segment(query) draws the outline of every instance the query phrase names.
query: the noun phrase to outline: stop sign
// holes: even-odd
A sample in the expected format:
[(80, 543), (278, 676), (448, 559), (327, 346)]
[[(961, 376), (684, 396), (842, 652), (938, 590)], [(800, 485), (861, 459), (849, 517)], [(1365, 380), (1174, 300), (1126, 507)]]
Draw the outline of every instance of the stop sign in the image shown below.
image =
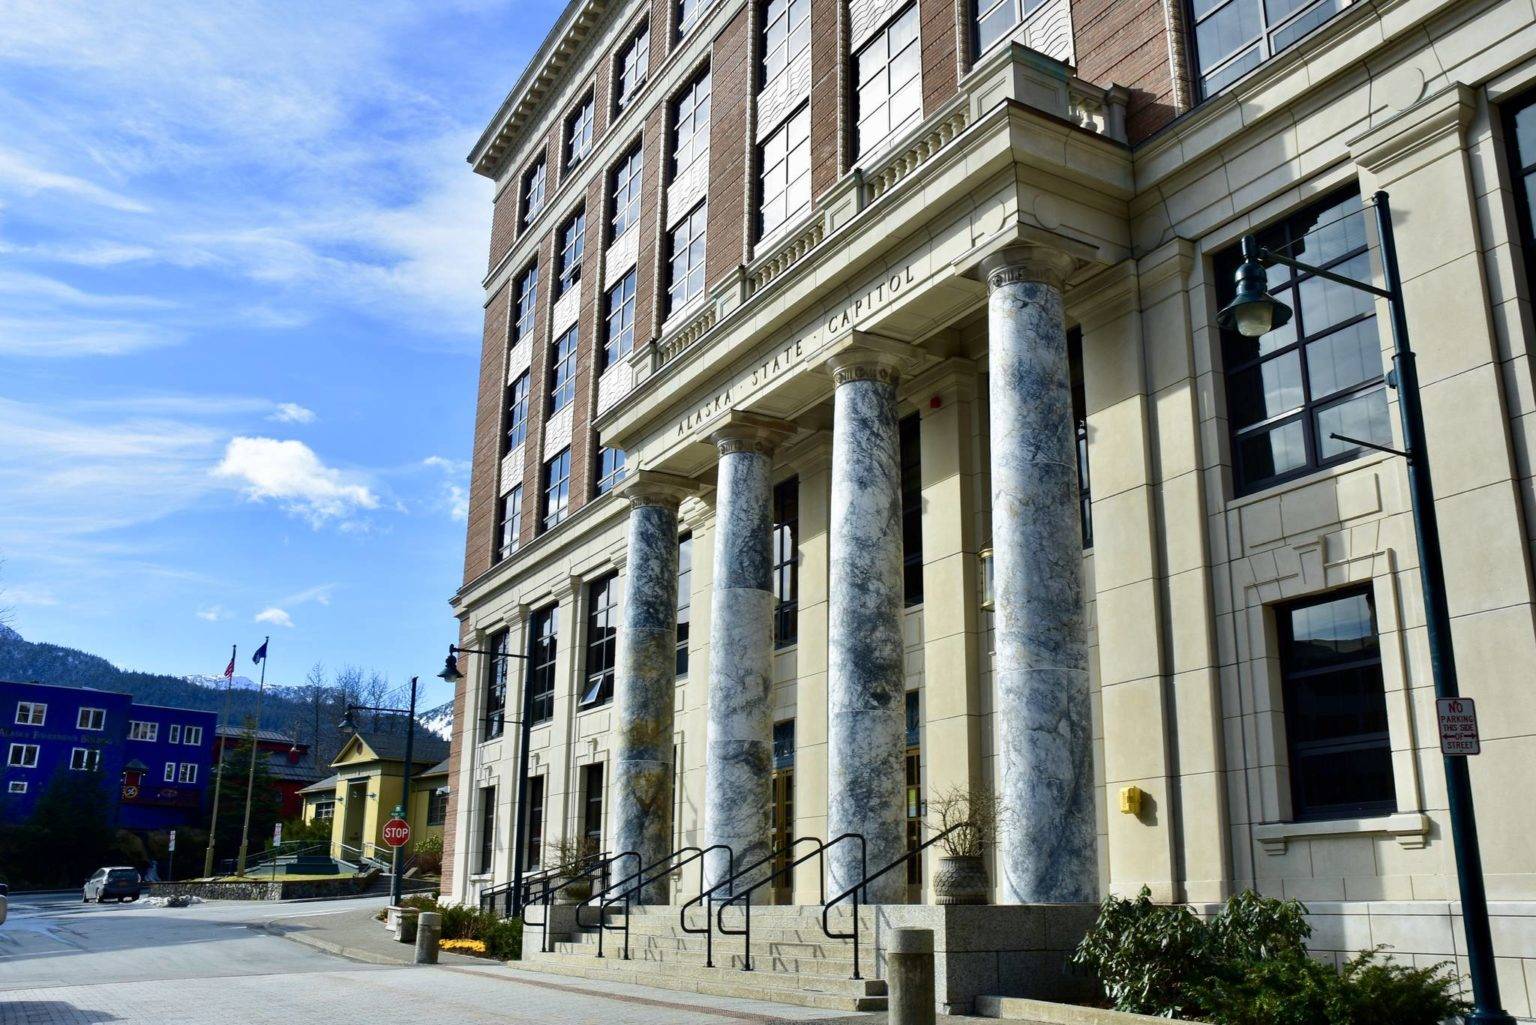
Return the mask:
[(410, 841), (410, 827), (407, 821), (400, 818), (392, 818), (385, 823), (382, 833), (384, 841), (392, 847), (402, 847)]

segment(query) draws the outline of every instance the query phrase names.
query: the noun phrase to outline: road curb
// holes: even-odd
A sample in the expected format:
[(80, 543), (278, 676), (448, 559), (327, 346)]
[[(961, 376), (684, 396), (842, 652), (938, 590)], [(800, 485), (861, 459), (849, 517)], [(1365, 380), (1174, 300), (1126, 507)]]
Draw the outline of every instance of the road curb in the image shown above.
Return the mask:
[(414, 966), (414, 961), (397, 960), (384, 957), (374, 952), (335, 943), (307, 935), (302, 932), (286, 932), (275, 927), (270, 923), (249, 923), (248, 927), (259, 932), (363, 963), (396, 967)]

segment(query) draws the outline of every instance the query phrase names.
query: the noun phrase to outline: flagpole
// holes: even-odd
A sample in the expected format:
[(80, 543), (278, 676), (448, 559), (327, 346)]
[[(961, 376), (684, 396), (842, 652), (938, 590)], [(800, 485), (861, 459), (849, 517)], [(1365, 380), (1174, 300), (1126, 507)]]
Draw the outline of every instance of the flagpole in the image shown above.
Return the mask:
[(257, 740), (259, 730), (261, 703), (264, 686), (265, 671), (269, 658), (267, 652), (270, 636), (266, 636), (261, 647), (261, 668), (254, 724), (251, 731), (251, 749), (241, 842), (239, 847), (236, 876), (244, 877), (248, 847), (249, 824), (254, 783), (254, 774), (259, 746)]
[(220, 798), (225, 749), (218, 736), (218, 731), (227, 721), (234, 666), (236, 665), (237, 645), (232, 645), (230, 668), (225, 677), (226, 682), (220, 715), (216, 727), (215, 743), (219, 751), (209, 830), (208, 835), (203, 874), (205, 878), (212, 876), (215, 853), (215, 842), (218, 810)]

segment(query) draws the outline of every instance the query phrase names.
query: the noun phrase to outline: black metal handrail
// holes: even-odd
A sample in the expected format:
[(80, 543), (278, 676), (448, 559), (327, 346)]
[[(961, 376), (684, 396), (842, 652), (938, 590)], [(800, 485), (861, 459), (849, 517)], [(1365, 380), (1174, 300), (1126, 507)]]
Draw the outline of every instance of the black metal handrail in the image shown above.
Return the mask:
[[(713, 934), (716, 926), (714, 896), (717, 891), (732, 885), (747, 873), (759, 868), (767, 862), (793, 849), (797, 844), (816, 839), (807, 837), (793, 841), (782, 848), (776, 848), (767, 855), (741, 868), (736, 868), (728, 864), (727, 876), (682, 905), (679, 911), (679, 926), (686, 934), (706, 934), (706, 967), (713, 967)], [(687, 923), (687, 913), (690, 907), (702, 904), (706, 906), (706, 928), (702, 930), (689, 927)]]
[[(648, 866), (643, 865), (636, 873), (611, 885), (598, 904), (598, 958), (603, 957), (603, 931), (622, 931), (624, 935), (623, 960), (630, 960), (630, 924), (633, 898), (647, 887), (669, 876), (679, 872), (697, 860), (700, 867), (700, 887), (704, 887), (705, 859), (710, 852), (724, 850), (728, 860), (728, 868), (734, 864), (734, 853), (728, 845), (717, 844), (709, 847), (685, 846), (672, 852)], [(608, 909), (621, 903), (624, 910), (623, 927), (611, 926), (607, 920)], [(577, 924), (586, 927), (582, 921), (579, 906), (576, 915)], [(614, 892), (624, 886), (622, 892)]]
[[(859, 914), (860, 895), (865, 891), (868, 885), (900, 865), (904, 864), (957, 830), (971, 825), (963, 822), (945, 830), (910, 850), (872, 874), (866, 874), (853, 886), (824, 904), (822, 917), (824, 933), (831, 939), (852, 939), (854, 947), (853, 979), (860, 979), (859, 954), (860, 919)], [(847, 899), (852, 899), (853, 911), (853, 933), (834, 933), (829, 924), (829, 916), (833, 907)]]
[(550, 886), (550, 879), (542, 879), (540, 897), (537, 902), (544, 908), (543, 922), (530, 922), (527, 918), (527, 907), (536, 902), (530, 900), (524, 906), (525, 935), (527, 926), (539, 926), (542, 933), (541, 952), (549, 953), (549, 936), (548, 925), (550, 904), (555, 895), (574, 884), (584, 880), (595, 880), (601, 875), (601, 892), (607, 890), (610, 865), (626, 856), (639, 857), (635, 852), (622, 852), (610, 856), (606, 852), (591, 856), (593, 863), (586, 868), (578, 871), (556, 886)]
[[(751, 884), (741, 891), (725, 899), (718, 908), (719, 928), (722, 935), (743, 935), (744, 939), (743, 971), (752, 971), (751, 944), (751, 893), (812, 858), (819, 858), (819, 882), (821, 903), (826, 904), (825, 873), (825, 852), (840, 843), (855, 842), (859, 844), (861, 872), (865, 863), (867, 844), (862, 834), (845, 833), (825, 842), (813, 837), (803, 837), (784, 846), (783, 852), (790, 853), (799, 843), (810, 841), (816, 844), (815, 849), (774, 869), (768, 876)], [(738, 931), (728, 929), (724, 923), (724, 912), (731, 904), (740, 902), (744, 912), (744, 928)], [(858, 978), (858, 943), (855, 939), (854, 952), (855, 978)], [(830, 938), (836, 938), (827, 929), (824, 915), (823, 928)]]

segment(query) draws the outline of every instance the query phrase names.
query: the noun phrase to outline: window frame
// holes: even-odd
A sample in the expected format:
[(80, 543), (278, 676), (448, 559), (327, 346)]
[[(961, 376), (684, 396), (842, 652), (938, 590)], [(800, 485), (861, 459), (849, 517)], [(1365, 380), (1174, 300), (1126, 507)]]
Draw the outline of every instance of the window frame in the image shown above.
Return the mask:
[(675, 679), (685, 679), (689, 674), (689, 639), (691, 631), (691, 595), (693, 535), (691, 531), (683, 531), (678, 538), (679, 551), (677, 585), (676, 646)]
[(168, 725), (167, 734), (167, 742), (171, 744), (180, 744), (182, 729), (180, 724), (173, 724)]
[[(101, 732), (105, 730), (106, 709), (92, 706), (80, 706), (77, 711), (77, 718), (76, 729), (91, 732)], [(88, 717), (87, 713), (95, 713)]]
[[(36, 743), (17, 741), (9, 743), (7, 757), (7, 767), (14, 768), (37, 768), (40, 756), (40, 745)], [(30, 761), (26, 760), (26, 755), (30, 751)], [(18, 753), (22, 756), (19, 760)]]
[[(571, 470), (571, 448), (568, 446), (544, 463), (541, 476), (543, 485), (540, 514), (541, 532), (546, 532), (557, 526), (569, 516)], [(556, 473), (562, 474), (557, 479)]]
[(527, 808), (524, 825), (525, 849), (525, 870), (542, 867), (545, 808), (545, 773), (527, 776), (526, 802)]
[(627, 153), (616, 163), (609, 175), (608, 189), (611, 213), (609, 219), (609, 245), (617, 241), (637, 226), (641, 216), (644, 180), (644, 152), (642, 142), (637, 140)]
[(799, 494), (799, 477), (792, 476), (776, 483), (772, 493), (772, 534), (770, 564), (772, 591), (775, 598), (773, 616), (773, 644), (776, 651), (798, 644)]
[(520, 524), (522, 508), (522, 484), (518, 483), (497, 498), (496, 546), (495, 561), (500, 563), (515, 553), (520, 545)]
[(479, 787), (480, 808), (479, 825), (480, 832), (476, 875), (486, 875), (494, 872), (494, 861), (496, 821), (496, 804), (497, 788), (495, 784)]
[[(100, 771), (101, 761), (101, 747), (72, 747), (70, 756), (69, 771), (84, 772)], [(81, 754), (85, 758), (80, 758)]]
[(487, 642), (487, 648), (491, 653), (486, 660), (482, 684), (479, 722), (480, 732), (479, 741), (483, 743), (502, 738), (505, 732), (509, 674), (510, 630), (504, 629), (492, 635)]
[(559, 300), (580, 283), (585, 250), (586, 211), (584, 206), (577, 208), (561, 227), (558, 238), (559, 250), (557, 262), (558, 274), (554, 295), (555, 300)]
[(923, 493), (922, 480), (921, 443), (922, 426), (920, 413), (912, 413), (898, 420), (899, 442), (899, 469), (903, 546), (903, 607), (909, 609), (922, 605), (924, 599), (922, 527)]
[(511, 344), (515, 346), (525, 338), (533, 335), (536, 327), (539, 268), (536, 258), (524, 270), (518, 279), (515, 307), (515, 315), (512, 322), (512, 333)]
[(604, 802), (606, 783), (604, 762), (594, 762), (582, 766), (580, 775), (582, 811), (580, 840), (591, 844), (591, 851), (601, 851), (605, 813)]
[(438, 787), (429, 792), (426, 813), (426, 826), (431, 827), (442, 827), (446, 825), (449, 793), (447, 787)]
[[(870, 35), (850, 57), (850, 129), (853, 157), (856, 163), (888, 150), (901, 134), (922, 122), (924, 115), (922, 88), (922, 44), (921, 17), (917, 1), (913, 0), (886, 20), (880, 29)], [(877, 106), (886, 108), (885, 130), (865, 146), (862, 139), (862, 126), (865, 119), (865, 99), (860, 65), (862, 57), (878, 43), (884, 44), (885, 56), (880, 76), (871, 76), (868, 82), (883, 76), (886, 86), (883, 98)], [(910, 15), (914, 20), (913, 38), (908, 46), (916, 49), (916, 71), (914, 76), (892, 88), (891, 72), (894, 62), (890, 49), (890, 37), (897, 24)], [(915, 80), (916, 84), (917, 104), (915, 111), (896, 124), (890, 116), (890, 107), (894, 97)], [(897, 55), (907, 52), (905, 47)]]
[[(707, 161), (710, 148), (712, 93), (711, 66), (706, 63), (673, 98), (668, 104), (668, 147), (667, 172), (669, 181), (675, 181), (693, 168), (701, 158)], [(685, 110), (688, 129), (686, 143), (684, 139)]]
[[(1183, 0), (1192, 84), (1197, 96), (1197, 103), (1202, 103), (1219, 94), (1318, 30), (1351, 5), (1351, 0), (1310, 0), (1271, 24), (1265, 0), (1219, 0), (1203, 15), (1199, 15), (1194, 0)], [(1203, 69), (1198, 30), (1229, 8), (1236, 9), (1248, 5), (1257, 15), (1256, 33), (1216, 60), (1209, 71)], [(1245, 55), (1256, 54), (1256, 62), (1221, 81), (1212, 89), (1206, 81), (1239, 68)], [(1294, 31), (1315, 14), (1331, 6), (1333, 10), (1299, 31)], [(1275, 37), (1294, 32), (1282, 45), (1276, 45)]]
[(1530, 88), (1498, 104), (1504, 130), (1506, 159), (1511, 181), (1511, 190), (1515, 195), (1515, 205), (1520, 236), (1518, 241), (1524, 256), (1526, 297), (1536, 297), (1536, 213), (1529, 200), (1536, 185), (1527, 187), (1526, 182), (1536, 182), (1536, 153), (1531, 154), (1531, 161), (1523, 161), (1519, 146), (1519, 116), (1529, 109), (1536, 118), (1536, 88)]
[[(708, 215), (707, 198), (699, 201), (667, 234), (668, 253), (667, 260), (667, 316), (671, 316), (684, 309), (704, 295), (706, 287)], [(679, 242), (685, 238), (684, 231), (687, 237), (681, 249), (687, 256), (681, 290), (679, 286)]]
[(503, 458), (526, 442), (531, 398), (531, 370), (525, 370), (505, 388), (504, 425), (502, 434)]
[[(787, 71), (797, 58), (810, 47), (810, 0), (782, 0), (782, 12), (775, 13), (775, 7), (781, 0), (767, 0), (760, 5), (759, 45), (760, 55), (757, 68), (759, 88), (768, 84)], [(781, 20), (786, 26), (781, 44), (771, 40), (775, 27)], [(802, 33), (804, 39), (797, 44), (795, 37), (797, 33)], [(802, 15), (796, 22), (794, 15), (798, 10)]]
[(131, 742), (144, 742), (149, 743), (158, 742), (159, 723), (141, 720), (130, 720), (126, 739)]
[(527, 229), (542, 210), (548, 199), (548, 177), (547, 156), (541, 153), (528, 167), (523, 174), (521, 184), (522, 191), (520, 220), (522, 229)]
[(568, 173), (578, 167), (595, 149), (595, 96), (590, 90), (583, 100), (578, 103), (564, 121), (564, 152), (565, 168)]
[(529, 615), (527, 646), (526, 705), (524, 712), (531, 728), (553, 720), (558, 668), (559, 632), (559, 603), (554, 603), (535, 610)]
[[(755, 219), (756, 238), (759, 242), (792, 225), (812, 208), (812, 193), (810, 162), (810, 105), (808, 99), (796, 107), (755, 149), (757, 201)], [(782, 204), (783, 212), (771, 225), (768, 219), (770, 201)], [(803, 150), (804, 172), (790, 178), (797, 159), (796, 154)], [(770, 164), (770, 149), (778, 145), (782, 136), (783, 157), (774, 156)], [(798, 200), (798, 204), (791, 209), (790, 203)], [(782, 188), (777, 188), (782, 178)]]
[(633, 351), (634, 341), (637, 282), (637, 267), (631, 267), (614, 286), (608, 289), (605, 295), (606, 308), (604, 342), (599, 354), (601, 364), (597, 370), (600, 375)]
[[(970, 0), (969, 43), (972, 49), (973, 61), (1005, 42), (1024, 24), (1045, 5), (1046, 0), (991, 0), (985, 11), (981, 10), (983, 0)], [(1011, 24), (990, 43), (983, 45), (981, 38), (981, 23), (989, 16), (1006, 6), (1012, 6), (1015, 16)]]
[(164, 763), (163, 778), (163, 782), (175, 782), (178, 763), (174, 761), (168, 761)]
[[(627, 42), (616, 55), (613, 74), (614, 88), (614, 109), (617, 114), (623, 112), (638, 95), (649, 80), (650, 32), (650, 22), (648, 12), (639, 25), (629, 36)], [(633, 81), (629, 81), (630, 72), (638, 72)]]
[(574, 403), (579, 343), (579, 321), (561, 334), (550, 346), (549, 371), (548, 412), (551, 417)]
[(183, 743), (190, 746), (197, 746), (201, 744), (202, 730), (201, 726), (187, 725), (183, 731)]
[(598, 448), (595, 464), (595, 494), (600, 496), (610, 493), (627, 476), (627, 464), (625, 451), (600, 444)]
[(184, 762), (179, 764), (177, 778), (177, 782), (196, 785), (198, 781), (198, 767), (196, 762)]
[[(48, 704), (44, 702), (26, 701), (18, 701), (15, 716), (14, 724), (32, 727), (41, 727), (46, 725)], [(27, 716), (23, 718), (23, 708), (27, 709)]]
[(28, 792), (28, 781), (16, 780), (9, 780), (7, 790), (8, 794), (24, 794)]
[(619, 575), (615, 571), (587, 583), (585, 590), (586, 607), (585, 666), (583, 689), (578, 701), (578, 708), (583, 711), (609, 704), (613, 698), (617, 656), (617, 636), (621, 605)]

